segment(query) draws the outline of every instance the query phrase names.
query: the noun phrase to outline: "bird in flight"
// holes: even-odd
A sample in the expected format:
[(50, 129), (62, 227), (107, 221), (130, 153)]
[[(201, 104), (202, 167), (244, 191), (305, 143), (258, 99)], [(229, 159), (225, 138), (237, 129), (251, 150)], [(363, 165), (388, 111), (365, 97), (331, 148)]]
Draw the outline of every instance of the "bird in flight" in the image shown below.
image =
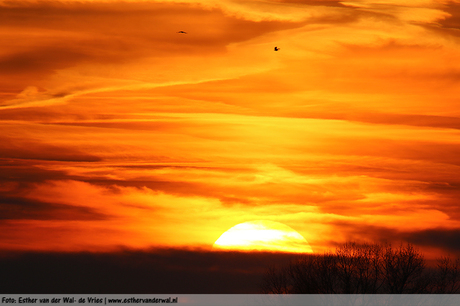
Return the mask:
[(281, 49), (275, 46), (274, 49), (274, 51), (277, 51)]
[(183, 34), (187, 34), (187, 32), (183, 31), (179, 31), (176, 33)]

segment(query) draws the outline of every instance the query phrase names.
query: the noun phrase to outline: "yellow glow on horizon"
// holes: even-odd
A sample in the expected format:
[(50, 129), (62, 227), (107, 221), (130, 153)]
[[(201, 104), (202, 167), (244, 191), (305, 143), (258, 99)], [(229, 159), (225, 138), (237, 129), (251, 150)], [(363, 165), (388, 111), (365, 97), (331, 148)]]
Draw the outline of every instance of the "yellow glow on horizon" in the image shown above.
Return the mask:
[(233, 227), (221, 235), (214, 244), (213, 249), (218, 250), (260, 251), (269, 251), (295, 253), (313, 253), (312, 249), (304, 237), (293, 229), (286, 225), (278, 222), (261, 220), (251, 221), (239, 224)]

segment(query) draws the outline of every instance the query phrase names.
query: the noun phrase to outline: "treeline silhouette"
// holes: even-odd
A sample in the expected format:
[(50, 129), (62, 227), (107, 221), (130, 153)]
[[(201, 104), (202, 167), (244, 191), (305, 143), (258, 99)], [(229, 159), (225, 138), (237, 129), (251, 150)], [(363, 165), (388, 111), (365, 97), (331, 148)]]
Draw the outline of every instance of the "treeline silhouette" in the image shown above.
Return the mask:
[(273, 266), (269, 268), (264, 278), (262, 286), (262, 293), (281, 294), (424, 294), (429, 293), (438, 294), (457, 293), (460, 288), (460, 258), (453, 259), (449, 257), (438, 258), (434, 267), (429, 267), (422, 253), (411, 244), (394, 247), (390, 244), (360, 244), (349, 242), (337, 248), (334, 253), (328, 252), (321, 255), (306, 255), (292, 261), (286, 266), (279, 267)]

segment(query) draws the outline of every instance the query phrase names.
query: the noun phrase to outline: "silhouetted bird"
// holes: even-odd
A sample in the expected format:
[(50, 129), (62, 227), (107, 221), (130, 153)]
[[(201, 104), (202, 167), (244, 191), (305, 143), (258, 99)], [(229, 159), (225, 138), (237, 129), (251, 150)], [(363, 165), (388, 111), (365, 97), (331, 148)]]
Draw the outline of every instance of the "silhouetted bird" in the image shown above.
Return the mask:
[(187, 32), (183, 31), (178, 31), (177, 33), (183, 34), (187, 34)]
[(281, 49), (275, 46), (274, 49), (274, 51), (277, 51)]

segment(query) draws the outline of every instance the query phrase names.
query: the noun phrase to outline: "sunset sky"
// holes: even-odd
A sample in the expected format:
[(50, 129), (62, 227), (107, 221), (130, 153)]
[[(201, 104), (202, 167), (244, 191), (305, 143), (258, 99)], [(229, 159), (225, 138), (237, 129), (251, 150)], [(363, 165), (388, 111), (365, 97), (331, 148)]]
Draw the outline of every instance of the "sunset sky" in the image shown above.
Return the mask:
[(296, 230), (308, 241), (314, 252), (322, 252), (348, 240), (364, 242), (407, 241), (434, 255), (460, 251), (460, 12), (459, 0), (249, 0), (115, 1), (103, 0), (19, 1), (0, 1), (0, 250), (61, 252), (108, 251), (124, 248), (140, 250), (164, 248), (210, 251), (215, 241), (229, 228), (246, 221), (265, 220), (280, 222)]

